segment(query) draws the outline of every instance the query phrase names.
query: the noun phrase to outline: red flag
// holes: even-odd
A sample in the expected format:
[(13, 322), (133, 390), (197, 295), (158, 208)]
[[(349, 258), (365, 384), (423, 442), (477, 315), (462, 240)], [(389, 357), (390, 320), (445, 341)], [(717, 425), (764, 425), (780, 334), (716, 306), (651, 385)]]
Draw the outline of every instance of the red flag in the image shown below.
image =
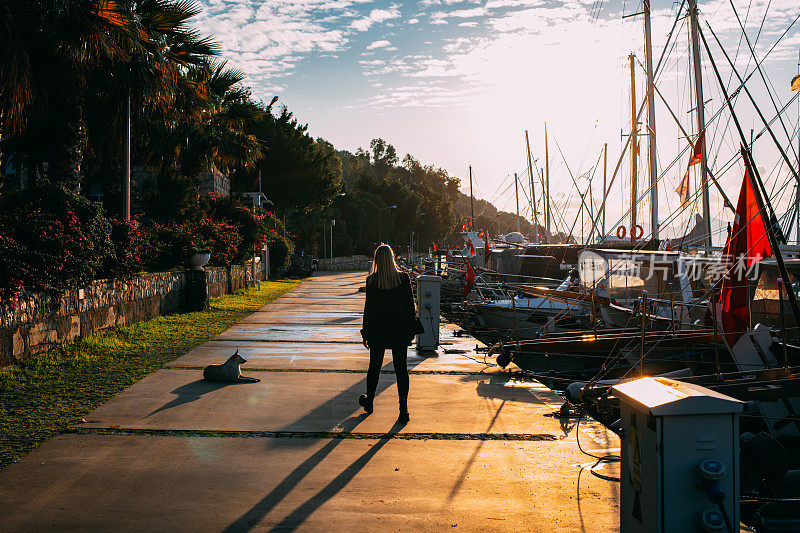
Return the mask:
[(488, 263), (490, 255), (490, 246), (488, 236), (488, 234), (481, 232), (482, 235), (484, 239), (485, 249), (485, 265), (488, 265)]
[(439, 251), (439, 249), (436, 243), (434, 242), (432, 242), (433, 246), (433, 250), (435, 251)]
[(473, 222), (474, 221), (470, 220), (467, 226), (468, 227), (472, 227), (473, 223)]
[(688, 169), (686, 173), (680, 184), (676, 190), (679, 193), (681, 205), (684, 205), (689, 202), (689, 174)]
[(704, 139), (705, 131), (702, 131), (697, 138), (694, 145), (693, 149), (693, 153), (688, 166), (692, 166), (701, 162), (702, 156)]
[(467, 226), (466, 221), (462, 226), (461, 230), (459, 231), (466, 232), (467, 230)]
[(719, 316), (723, 332), (730, 348), (736, 343), (748, 327), (747, 308), (749, 296), (747, 272), (752, 266), (773, 253), (767, 234), (766, 223), (759, 209), (755, 191), (752, 185), (749, 173), (745, 172), (737, 207), (734, 223), (724, 250), (723, 260), (727, 262), (726, 274), (721, 280), (721, 290), (718, 301), (720, 308)]
[(484, 232), (482, 231), (480, 231), (478, 235), (479, 238), (484, 238)]
[(466, 297), (472, 289), (474, 285), (475, 281), (476, 275), (471, 263), (467, 262), (466, 266), (465, 283), (464, 291), (463, 295), (466, 299)]
[(475, 248), (474, 247), (471, 241), (469, 242), (470, 252), (470, 256), (475, 256), (476, 254)]

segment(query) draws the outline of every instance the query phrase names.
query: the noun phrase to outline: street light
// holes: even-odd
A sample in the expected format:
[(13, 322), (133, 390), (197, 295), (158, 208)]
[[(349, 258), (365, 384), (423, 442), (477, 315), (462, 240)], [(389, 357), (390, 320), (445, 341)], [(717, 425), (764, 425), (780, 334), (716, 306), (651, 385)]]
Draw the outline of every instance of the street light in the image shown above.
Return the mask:
[[(331, 218), (330, 235), (330, 256), (328, 253), (326, 246), (327, 239), (325, 219), (323, 217), (323, 233), (322, 237), (323, 249), (323, 257), (326, 261), (328, 257), (330, 257), (331, 263), (331, 267), (332, 269), (333, 257), (333, 227), (335, 224), (335, 220)], [(346, 192), (340, 192), (333, 198), (346, 196)]]
[[(410, 232), (409, 244), (408, 263), (411, 264), (413, 258), (414, 248), (414, 239), (415, 233), (414, 229), (411, 229)], [(425, 211), (417, 214), (417, 217), (421, 217), (426, 215)]]
[(379, 239), (378, 241), (379, 245), (382, 241), (381, 234), (381, 216), (383, 211), (389, 209), (396, 209), (398, 205), (391, 205), (393, 206), (389, 206), (379, 209), (378, 226), (379, 231), (378, 233)]

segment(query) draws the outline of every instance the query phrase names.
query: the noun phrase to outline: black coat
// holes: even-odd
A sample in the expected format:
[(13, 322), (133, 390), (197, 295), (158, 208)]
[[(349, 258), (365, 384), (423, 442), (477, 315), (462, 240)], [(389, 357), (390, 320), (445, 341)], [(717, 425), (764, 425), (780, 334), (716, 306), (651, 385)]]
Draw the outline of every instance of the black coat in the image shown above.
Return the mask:
[(416, 314), (413, 294), (408, 273), (400, 273), (401, 281), (396, 287), (386, 290), (378, 288), (372, 275), (367, 277), (366, 286), (366, 296), (361, 333), (364, 340), (368, 342), (370, 346), (388, 348), (399, 346), (409, 346), (415, 334)]

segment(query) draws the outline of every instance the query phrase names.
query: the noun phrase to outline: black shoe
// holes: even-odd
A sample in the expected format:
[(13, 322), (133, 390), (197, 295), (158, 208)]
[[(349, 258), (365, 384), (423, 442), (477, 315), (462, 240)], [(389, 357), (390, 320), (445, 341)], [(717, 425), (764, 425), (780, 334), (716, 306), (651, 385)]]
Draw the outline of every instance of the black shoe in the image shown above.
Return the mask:
[(373, 411), (373, 401), (369, 400), (366, 394), (362, 394), (358, 399), (359, 405), (363, 407), (365, 411), (370, 415)]
[(405, 412), (401, 412), (398, 418), (398, 423), (405, 424), (409, 422), (410, 420), (410, 416), (409, 414), (406, 410)]

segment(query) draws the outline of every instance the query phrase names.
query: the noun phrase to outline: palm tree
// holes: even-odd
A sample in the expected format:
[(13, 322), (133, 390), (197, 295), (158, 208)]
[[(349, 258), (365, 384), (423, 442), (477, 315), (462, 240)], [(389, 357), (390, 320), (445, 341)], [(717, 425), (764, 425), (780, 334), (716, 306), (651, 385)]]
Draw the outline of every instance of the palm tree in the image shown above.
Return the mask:
[(262, 156), (262, 146), (255, 136), (248, 133), (250, 124), (264, 112), (251, 98), (250, 90), (240, 84), (246, 76), (240, 70), (227, 68), (225, 61), (204, 60), (195, 66), (191, 66), (180, 80), (174, 106), (165, 113), (151, 116), (149, 122), (151, 135), (147, 140), (147, 148), (153, 162), (158, 163), (162, 168), (177, 167), (185, 176), (196, 176), (209, 171), (215, 166), (223, 172), (227, 173), (239, 168), (250, 168)]
[(121, 44), (127, 57), (108, 68), (114, 75), (103, 78), (112, 81), (108, 92), (115, 94), (117, 102), (124, 102), (120, 115), (124, 117), (124, 125), (119, 132), (124, 150), (123, 207), (122, 212), (125, 219), (130, 219), (131, 124), (131, 106), (140, 110), (147, 107), (169, 108), (174, 99), (181, 77), (188, 68), (200, 64), (209, 57), (218, 53), (219, 48), (210, 37), (202, 37), (186, 23), (200, 12), (194, 3), (185, 1), (153, 0), (126, 0), (119, 3), (126, 17), (128, 32)]
[(18, 146), (37, 146), (38, 150), (27, 153), (35, 164), (47, 163), (47, 174), (52, 179), (65, 182), (76, 188), (80, 183), (84, 150), (86, 145), (86, 128), (84, 110), (87, 82), (93, 68), (105, 61), (123, 58), (124, 52), (118, 44), (126, 31), (125, 19), (117, 3), (112, 0), (0, 0), (0, 134), (13, 137), (28, 134), (27, 144), (23, 138)]
[(10, 139), (9, 146), (26, 154), (27, 161), (45, 170), (50, 179), (66, 182), (77, 188), (84, 173), (83, 163), (87, 142), (87, 107), (107, 113), (110, 108), (120, 110), (116, 115), (126, 119), (110, 122), (111, 132), (98, 133), (98, 137), (122, 138), (130, 119), (123, 110), (132, 104), (139, 109), (151, 107), (167, 110), (181, 90), (187, 71), (218, 51), (211, 38), (202, 38), (186, 22), (200, 12), (195, 3), (187, 0), (0, 0), (0, 135)]

